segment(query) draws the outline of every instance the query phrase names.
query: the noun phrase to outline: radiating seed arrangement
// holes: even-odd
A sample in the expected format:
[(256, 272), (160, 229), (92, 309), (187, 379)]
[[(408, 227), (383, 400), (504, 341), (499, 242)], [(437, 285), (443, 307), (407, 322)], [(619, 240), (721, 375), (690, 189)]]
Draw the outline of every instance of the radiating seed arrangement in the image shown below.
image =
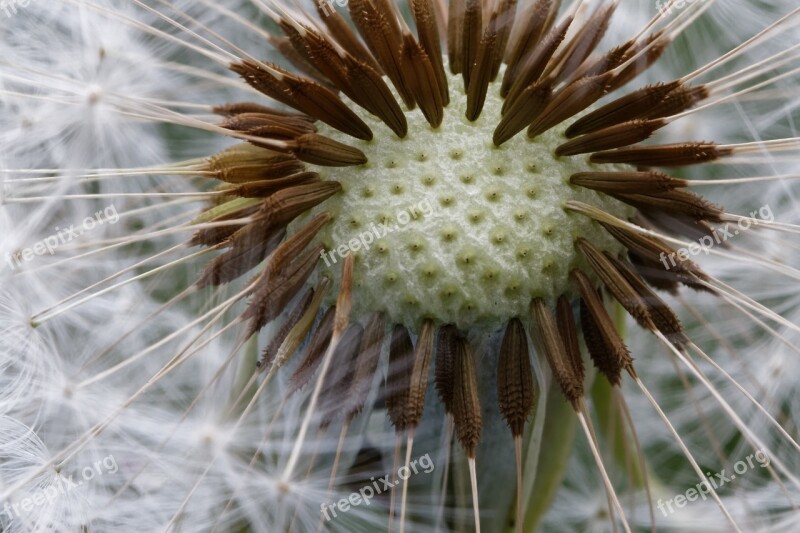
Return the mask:
[[(515, 441), (520, 487), (521, 437), (538, 398), (524, 323), (529, 324), (533, 344), (544, 354), (555, 379), (580, 418), (591, 440), (593, 432), (584, 399), (584, 365), (579, 346), (581, 336), (599, 373), (617, 388), (624, 373), (638, 381), (632, 357), (606, 309), (604, 294), (609, 294), (643, 327), (686, 358), (692, 345), (678, 319), (655, 290), (677, 293), (682, 286), (715, 293), (728, 291), (687, 258), (667, 269), (659, 258), (675, 253), (670, 244), (650, 233), (651, 228), (675, 231), (687, 237), (712, 231), (710, 224), (735, 218), (686, 188), (688, 183), (654, 168), (702, 164), (741, 153), (748, 148), (688, 140), (684, 143), (644, 146), (637, 144), (716, 95), (714, 83), (692, 84), (700, 73), (626, 92), (620, 90), (659, 58), (683, 26), (700, 12), (691, 9), (670, 22), (657, 18), (639, 35), (605, 52), (597, 49), (620, 2), (604, 2), (578, 17), (578, 1), (559, 16), (560, 1), (538, 0), (518, 10), (516, 0), (453, 0), (446, 8), (429, 0), (410, 1), (416, 36), (394, 3), (377, 0), (351, 0), (348, 8), (358, 36), (338, 12), (324, 12), (317, 21), (287, 11), (274, 17), (285, 35), (273, 42), (296, 71), (249, 58), (229, 66), (255, 89), (298, 112), (288, 113), (261, 103), (235, 103), (217, 107), (224, 128), (245, 136), (247, 142), (208, 159), (208, 167), (223, 183), (221, 196), (203, 219), (212, 222), (252, 217), (252, 222), (200, 231), (192, 242), (227, 250), (210, 263), (198, 282), (199, 286), (225, 284), (267, 261), (251, 282), (244, 314), (251, 335), (278, 318), (284, 322), (258, 364), (271, 375), (297, 351), (304, 337), (311, 336), (303, 359), (292, 375), (290, 393), (318, 375), (312, 404), (322, 425), (343, 424), (342, 438), (368, 396), (384, 341), (390, 347), (384, 399), (401, 448), (405, 438), (407, 464), (411, 456), (415, 430), (421, 418), (432, 365), (439, 397), (471, 464), (476, 527), (479, 521), (474, 461), (482, 427), (474, 354), (467, 340), (469, 329), (495, 328), (498, 314), (505, 330), (497, 358), (498, 405)], [(562, 281), (546, 271), (528, 272), (524, 261), (511, 267), (548, 286), (517, 290), (516, 300), (527, 299), (529, 310), (506, 304), (482, 323), (479, 311), (486, 301), (470, 301), (468, 286), (458, 306), (439, 310), (440, 286), (413, 291), (428, 297), (405, 311), (392, 293), (382, 301), (369, 293), (386, 291), (369, 272), (370, 252), (355, 253), (342, 262), (353, 277), (347, 281), (336, 263), (324, 277), (314, 276), (325, 239), (329, 251), (337, 246), (330, 238), (314, 240), (335, 217), (370, 215), (369, 207), (359, 205), (355, 183), (386, 188), (388, 169), (370, 169), (368, 154), (404, 158), (402, 141), (424, 135), (448, 148), (453, 138), (440, 133), (449, 118), (476, 122), (488, 100), (499, 98), (499, 115), (490, 117), (491, 127), (476, 130), (488, 153), (524, 136), (533, 141), (563, 124), (564, 131), (544, 146), (517, 144), (507, 157), (525, 158), (527, 149), (549, 158), (549, 165), (583, 165), (561, 182), (561, 204), (571, 241), (563, 252), (576, 255)], [(439, 240), (422, 242), (457, 281), (462, 274), (457, 257), (449, 257)], [(614, 513), (628, 531), (626, 518), (598, 456)], [(319, 296), (330, 288), (358, 312), (354, 317)], [(420, 282), (414, 269), (406, 269), (391, 281), (405, 289)], [(598, 192), (599, 207), (579, 200), (580, 188)], [(289, 223), (313, 208), (317, 215), (298, 226)], [(375, 136), (398, 139), (374, 151)], [(613, 91), (620, 96), (597, 108), (593, 104)], [(612, 238), (598, 249), (596, 227)], [(475, 176), (486, 188), (503, 177)], [(493, 253), (487, 238), (474, 259)], [(456, 176), (445, 173), (444, 187), (455, 186)], [(548, 178), (544, 172), (523, 177), (531, 182)], [(404, 528), (405, 486), (398, 525)], [(512, 209), (501, 202), (495, 208), (506, 215)], [(304, 288), (312, 276), (319, 280), (316, 288)], [(320, 311), (325, 315), (315, 327), (314, 318)], [(389, 521), (396, 514), (394, 494)], [(338, 176), (349, 186), (343, 192)]]
[[(637, 34), (608, 49), (601, 45), (620, 0), (584, 2), (493, 0), (409, 0), (410, 18), (391, 0), (349, 0), (349, 20), (320, 1), (316, 17), (288, 6), (268, 10), (281, 32), (270, 39), (282, 56), (282, 65), (247, 56), (230, 61), (229, 69), (264, 96), (263, 101), (229, 103), (212, 108), (221, 117), (214, 129), (243, 141), (191, 168), (220, 181), (189, 244), (219, 251), (194, 281), (197, 289), (223, 286), (240, 278), (249, 279), (235, 300), (245, 303), (240, 318), (247, 341), (272, 323), (276, 331), (258, 357), (257, 374), (263, 386), (285, 371), (288, 384), (283, 402), (303, 389), (312, 391), (283, 479), (295, 477), (303, 442), (317, 427), (341, 432), (328, 490), (335, 489), (341, 444), (368, 401), (384, 406), (396, 436), (395, 466), (410, 463), (429, 388), (434, 388), (446, 416), (441, 427), (459, 442), (469, 463), (475, 529), (481, 529), (476, 458), (487, 408), (500, 414), (507, 424), (516, 451), (517, 531), (523, 531), (523, 435), (540, 398), (532, 359), (537, 352), (579, 420), (592, 450), (608, 496), (610, 521), (632, 531), (602, 460), (585, 395), (588, 360), (620, 397), (623, 380), (633, 380), (664, 419), (702, 480), (703, 473), (637, 375), (635, 359), (609, 310), (613, 302), (697, 375), (691, 358), (703, 355), (659, 293), (703, 292), (749, 304), (748, 299), (675, 252), (675, 241), (712, 234), (714, 224), (741, 220), (690, 190), (692, 182), (668, 174), (670, 168), (699, 165), (758, 151), (779, 151), (798, 146), (795, 139), (732, 146), (692, 139), (677, 143), (642, 143), (671, 123), (730, 98), (736, 81), (740, 93), (762, 86), (758, 68), (715, 79), (709, 74), (742, 52), (745, 46), (681, 78), (632, 89), (625, 87), (657, 61), (678, 35), (707, 9), (702, 2), (668, 16), (662, 11)], [(500, 333), (498, 353), (487, 354), (496, 368), (497, 405), (485, 406), (480, 396), (476, 334)], [(402, 532), (407, 524), (408, 484), (391, 493), (385, 524)], [(424, 202), (431, 211), (413, 212), (406, 227), (391, 227), (397, 213)], [(714, 490), (710, 491), (735, 531), (740, 528)], [(358, 251), (349, 239), (367, 231), (371, 240)], [(376, 374), (384, 375), (379, 391), (372, 390)], [(739, 420), (744, 440), (756, 442)]]

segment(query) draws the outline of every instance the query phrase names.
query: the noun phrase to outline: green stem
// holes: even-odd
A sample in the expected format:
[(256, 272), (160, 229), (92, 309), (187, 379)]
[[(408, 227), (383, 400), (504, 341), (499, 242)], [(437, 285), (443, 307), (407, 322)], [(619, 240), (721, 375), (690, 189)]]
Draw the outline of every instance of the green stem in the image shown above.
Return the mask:
[(525, 490), (523, 500), (525, 507), (522, 530), (531, 532), (536, 530), (548, 509), (565, 475), (577, 430), (577, 419), (572, 408), (564, 399), (559, 388), (554, 386), (550, 388), (547, 395), (544, 422), (541, 435), (547, 439), (542, 441), (539, 451), (537, 465), (535, 469), (535, 478), (531, 490)]

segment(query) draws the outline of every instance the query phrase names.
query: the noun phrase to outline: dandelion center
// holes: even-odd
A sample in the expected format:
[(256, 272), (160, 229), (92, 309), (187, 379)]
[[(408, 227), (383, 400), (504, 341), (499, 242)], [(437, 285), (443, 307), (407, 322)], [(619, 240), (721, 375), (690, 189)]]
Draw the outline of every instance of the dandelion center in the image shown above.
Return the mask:
[(491, 137), (501, 115), (502, 101), (498, 83), (491, 83), (482, 114), (473, 122), (465, 117), (467, 97), (457, 76), (449, 76), (450, 100), (441, 125), (434, 129), (418, 110), (407, 111), (408, 134), (401, 139), (376, 117), (362, 111), (359, 115), (375, 134), (371, 141), (355, 140), (323, 124), (318, 133), (360, 149), (369, 161), (357, 167), (315, 168), (324, 179), (340, 182), (343, 190), (300, 219), (297, 228), (319, 213), (327, 210), (334, 217), (316, 239), (326, 247), (316, 276), (329, 276), (338, 285), (343, 257), (352, 254), (355, 259), (353, 311), (363, 318), (376, 311), (386, 312), (391, 321), (412, 327), (425, 318), (466, 328), (497, 329), (512, 317), (526, 313), (532, 298), (540, 297), (550, 300), (569, 291), (569, 273), (584, 261), (573, 245), (579, 236), (616, 255), (622, 247), (594, 221), (562, 209), (567, 200), (583, 201), (622, 218), (631, 210), (609, 196), (568, 184), (571, 175), (609, 167), (588, 162), (588, 156), (556, 157), (555, 148), (564, 142), (565, 123), (534, 138), (518, 135), (497, 147)]

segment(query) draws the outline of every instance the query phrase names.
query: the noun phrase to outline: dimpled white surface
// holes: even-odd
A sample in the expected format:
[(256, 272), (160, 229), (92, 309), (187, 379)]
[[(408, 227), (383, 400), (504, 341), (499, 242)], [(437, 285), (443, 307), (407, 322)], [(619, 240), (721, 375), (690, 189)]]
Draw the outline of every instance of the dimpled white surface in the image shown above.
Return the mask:
[(295, 230), (310, 217), (326, 209), (335, 217), (316, 237), (329, 251), (312, 281), (325, 274), (335, 281), (328, 302), (333, 303), (341, 274), (342, 252), (355, 254), (352, 320), (363, 320), (370, 312), (385, 311), (388, 321), (414, 327), (424, 318), (492, 332), (513, 316), (527, 316), (531, 298), (539, 296), (550, 300), (569, 290), (569, 272), (576, 266), (587, 265), (574, 247), (574, 240), (581, 235), (600, 248), (617, 254), (622, 248), (601, 227), (584, 216), (562, 209), (567, 200), (579, 200), (626, 219), (632, 209), (609, 197), (567, 183), (573, 173), (592, 170), (616, 170), (614, 166), (590, 164), (587, 156), (557, 158), (553, 155), (568, 124), (560, 125), (533, 140), (523, 132), (496, 148), (491, 137), (500, 117), (499, 83), (491, 83), (482, 115), (472, 123), (465, 118), (466, 100), (461, 76), (449, 76), (450, 102), (440, 128), (432, 129), (418, 109), (406, 113), (409, 134), (402, 140), (376, 118), (352, 104), (374, 133), (373, 141), (359, 141), (319, 123), (320, 133), (363, 150), (370, 161), (360, 167), (314, 168), (324, 179), (340, 181), (344, 190), (297, 221), (289, 230)]

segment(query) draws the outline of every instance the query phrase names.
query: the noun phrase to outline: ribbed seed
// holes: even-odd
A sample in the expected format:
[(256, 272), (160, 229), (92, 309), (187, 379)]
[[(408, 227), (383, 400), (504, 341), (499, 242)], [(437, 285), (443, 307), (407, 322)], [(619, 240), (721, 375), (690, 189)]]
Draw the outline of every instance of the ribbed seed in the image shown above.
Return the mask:
[(644, 213), (654, 210), (666, 213), (670, 216), (683, 215), (697, 221), (707, 221), (719, 223), (723, 222), (724, 211), (722, 207), (715, 205), (704, 198), (691, 192), (680, 190), (670, 190), (668, 191), (656, 191), (644, 193), (610, 193), (615, 197), (635, 207)]
[[(586, 312), (582, 314), (582, 329), (587, 332), (584, 318), (589, 324), (593, 324), (597, 328), (594, 332), (603, 343), (599, 345), (595, 344), (594, 349), (601, 350), (596, 353), (589, 352), (594, 357), (599, 354), (606, 358), (601, 365), (596, 358), (595, 363), (600, 371), (604, 373), (612, 385), (618, 385), (620, 369), (625, 369), (631, 376), (635, 377), (631, 355), (616, 329), (611, 318), (608, 314), (598, 293), (587, 276), (578, 270), (573, 270), (572, 278), (578, 286), (582, 301), (586, 308)], [(590, 339), (586, 338), (587, 346), (589, 346)]]
[(278, 317), (287, 304), (295, 297), (316, 267), (323, 249), (321, 245), (310, 248), (295, 259), (284, 268), (278, 271), (271, 277), (260, 275), (251, 297), (250, 303), (241, 316), (244, 320), (250, 320), (247, 332), (247, 337), (253, 335), (271, 321)]
[(654, 146), (645, 146), (633, 147), (610, 151), (597, 152), (591, 155), (590, 161), (594, 163), (623, 163), (641, 166), (678, 167), (704, 163), (714, 161), (733, 152), (729, 149), (720, 149), (713, 143), (691, 142)]
[(556, 2), (552, 0), (537, 0), (532, 5), (526, 6), (520, 17), (525, 20), (524, 26), (525, 30), (517, 32), (516, 36), (511, 35), (506, 58), (507, 67), (501, 85), (501, 96), (506, 97), (513, 83), (516, 79), (519, 67), (529, 56), (549, 29), (547, 26), (553, 6)]
[(453, 410), (454, 424), (457, 438), (464, 449), (468, 458), (474, 458), (482, 429), (482, 420), (480, 400), (478, 392), (477, 376), (474, 359), (470, 349), (464, 340), (458, 339), (453, 367)]
[(229, 282), (244, 274), (259, 264), (270, 253), (276, 248), (285, 235), (285, 230), (283, 226), (273, 226), (261, 220), (249, 224), (238, 230), (229, 240), (230, 249), (212, 260), (204, 269), (197, 282), (198, 289), (210, 285), (218, 286)]
[(359, 350), (358, 358), (355, 364), (356, 368), (345, 404), (346, 419), (350, 420), (359, 414), (365, 405), (379, 361), (384, 337), (384, 320), (381, 313), (373, 313), (366, 327)]
[(556, 315), (557, 327), (567, 354), (567, 359), (570, 363), (573, 369), (574, 375), (581, 383), (584, 383), (585, 375), (585, 370), (582, 357), (580, 351), (575, 320), (571, 303), (566, 296), (562, 295), (557, 299)]
[(304, 356), (290, 378), (287, 392), (287, 396), (290, 395), (304, 387), (310, 380), (321, 362), (322, 356), (326, 351), (332, 336), (333, 325), (336, 308), (331, 306), (325, 313), (319, 324), (312, 334)]
[(600, 75), (577, 80), (558, 92), (554, 94), (548, 105), (528, 130), (527, 135), (533, 138), (582, 111), (607, 94), (609, 90), (609, 82), (614, 76), (610, 73), (605, 73)]
[(411, 375), (404, 417), (406, 425), (410, 429), (416, 428), (419, 424), (423, 413), (425, 397), (428, 385), (428, 378), (433, 349), (434, 326), (430, 320), (426, 320), (423, 324), (417, 343), (414, 356), (414, 364)]
[(366, 163), (367, 159), (361, 150), (317, 134), (309, 133), (298, 137), (289, 143), (289, 149), (296, 157), (302, 161), (318, 165), (335, 167), (360, 165)]
[(326, 376), (320, 396), (318, 406), (320, 425), (322, 429), (328, 428), (338, 414), (347, 414), (342, 409), (343, 403), (346, 404), (347, 397), (354, 378), (360, 346), (362, 342), (364, 331), (361, 325), (356, 322), (348, 326), (336, 346), (332, 355), (332, 364)]
[(570, 156), (623, 147), (643, 141), (651, 137), (653, 133), (667, 124), (663, 119), (648, 120), (638, 119), (603, 129), (571, 140), (559, 146), (556, 150), (556, 156)]
[(497, 16), (493, 13), (479, 44), (475, 61), (467, 89), (467, 104), (466, 115), (467, 119), (473, 121), (478, 119), (484, 105), (489, 83), (492, 77), (493, 60), (496, 58), (494, 50), (497, 45)]
[(260, 369), (270, 368), (281, 345), (284, 341), (289, 333), (300, 320), (303, 316), (310, 304), (314, 294), (313, 288), (308, 288), (303, 294), (287, 316), (262, 353), (262, 355), (256, 366)]
[(554, 377), (566, 399), (570, 402), (572, 406), (577, 408), (584, 394), (583, 382), (575, 372), (573, 363), (565, 348), (554, 317), (552, 312), (542, 298), (535, 298), (531, 304), (532, 332), (535, 332), (534, 338), (545, 355)]
[(438, 26), (432, 0), (410, 0), (411, 8), (417, 28), (419, 43), (429, 59), (431, 63), (442, 103), (446, 107), (449, 103), (449, 97), (448, 84), (443, 65), (441, 45)]
[(534, 381), (528, 346), (528, 339), (523, 326), (519, 319), (513, 318), (507, 325), (503, 339), (500, 347), (497, 371), (497, 389), (499, 408), (514, 437), (521, 436), (524, 431), (524, 425), (534, 409), (538, 398), (538, 394)]
[(469, 86), (475, 62), (477, 58), (478, 49), (483, 29), (483, 4), (482, 0), (464, 0), (464, 15), (461, 30), (461, 48), (463, 56), (462, 73), (465, 91)]
[(618, 272), (609, 258), (585, 239), (580, 238), (575, 242), (594, 271), (617, 301), (622, 305), (641, 327), (652, 331), (654, 325), (650, 317), (648, 309), (637, 292), (633, 289), (622, 274)]
[(666, 95), (681, 86), (681, 82), (676, 80), (668, 83), (660, 83), (649, 85), (610, 102), (591, 112), (574, 123), (566, 130), (566, 136), (570, 138), (586, 134), (645, 116), (649, 111), (666, 97)]
[(569, 17), (558, 26), (548, 33), (524, 59), (518, 68), (513, 79), (509, 83), (509, 89), (502, 107), (502, 114), (505, 115), (509, 110), (522, 96), (523, 90), (540, 81), (551, 87), (551, 83), (540, 79), (555, 51), (563, 41), (574, 18)]
[(435, 385), (441, 401), (444, 406), (446, 413), (452, 414), (453, 408), (453, 383), (454, 363), (460, 335), (456, 327), (452, 325), (445, 325), (440, 328), (438, 333), (436, 349), (435, 376)]
[(398, 433), (404, 431), (407, 427), (406, 409), (414, 363), (414, 350), (409, 333), (403, 325), (396, 325), (391, 335), (388, 370), (386, 380), (386, 405), (389, 418)]
[(263, 198), (280, 190), (288, 187), (311, 183), (320, 181), (319, 173), (313, 172), (301, 172), (296, 174), (276, 179), (255, 181), (241, 184), (231, 189), (231, 193), (241, 197), (250, 198)]
[(465, 10), (465, 0), (450, 0), (448, 8), (447, 41), (447, 46), (450, 70), (452, 74), (457, 74), (462, 72), (463, 66), (463, 54), (462, 29), (464, 24)]
[(610, 194), (616, 193), (635, 194), (642, 194), (668, 191), (689, 185), (685, 180), (679, 179), (657, 171), (643, 171), (639, 172), (586, 172), (573, 174), (570, 179), (571, 184)]
[(403, 46), (401, 52), (401, 68), (412, 96), (430, 125), (435, 128), (440, 125), (443, 119), (443, 104), (433, 67), (427, 55), (409, 32), (404, 35)]

